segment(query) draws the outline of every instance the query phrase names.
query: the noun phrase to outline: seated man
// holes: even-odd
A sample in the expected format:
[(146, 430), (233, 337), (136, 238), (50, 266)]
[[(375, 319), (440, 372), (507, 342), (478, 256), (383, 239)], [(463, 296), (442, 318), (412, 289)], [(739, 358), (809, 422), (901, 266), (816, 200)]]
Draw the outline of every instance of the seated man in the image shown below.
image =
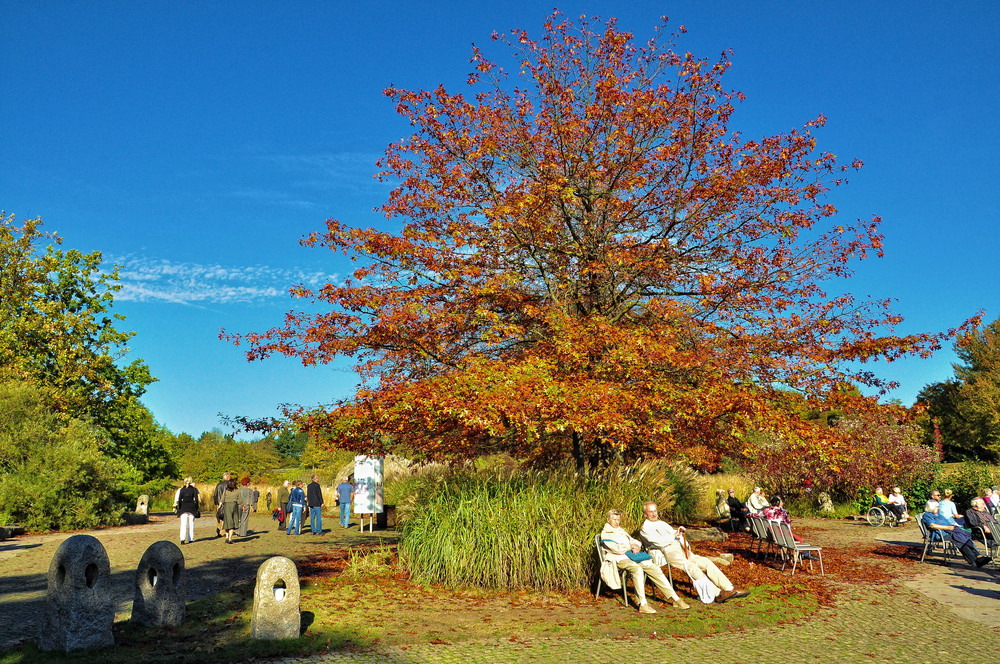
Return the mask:
[(989, 556), (980, 556), (970, 534), (966, 531), (948, 522), (948, 520), (938, 514), (938, 502), (930, 499), (926, 505), (924, 514), (922, 515), (921, 520), (930, 532), (932, 536), (936, 533), (953, 542), (970, 565), (981, 567), (990, 561)]
[(1000, 526), (996, 521), (994, 516), (989, 512), (983, 499), (978, 496), (971, 501), (971, 509), (965, 513), (965, 524), (970, 528), (981, 528), (985, 536), (988, 541), (996, 541), (996, 533), (1000, 532)]
[(654, 556), (662, 555), (666, 563), (683, 570), (689, 575), (704, 604), (714, 600), (721, 603), (730, 599), (748, 596), (748, 592), (736, 589), (729, 580), (712, 561), (705, 557), (693, 554), (679, 539), (687, 529), (682, 526), (675, 530), (667, 523), (659, 520), (657, 505), (652, 501), (644, 503), (644, 514), (646, 518), (640, 530), (640, 535), (649, 545)]
[(757, 486), (753, 491), (746, 501), (747, 507), (750, 509), (751, 513), (758, 513), (765, 507), (770, 506), (767, 500), (764, 496), (761, 487)]
[[(601, 533), (601, 540), (605, 553), (601, 572), (603, 580), (612, 588), (621, 587), (617, 572), (613, 570), (609, 575), (605, 568), (609, 565), (613, 565), (612, 570), (624, 569), (630, 573), (639, 603), (639, 613), (657, 613), (645, 600), (645, 576), (649, 577), (664, 596), (671, 599), (674, 607), (681, 609), (691, 608), (676, 593), (663, 573), (662, 569), (653, 562), (648, 554), (641, 554), (641, 542), (630, 537), (620, 525), (622, 514), (621, 510), (613, 509), (608, 512), (607, 522)], [(629, 554), (646, 559), (639, 561), (633, 560)]]
[(739, 527), (745, 531), (750, 529), (747, 519), (750, 513), (750, 509), (735, 497), (735, 490), (731, 488), (728, 491), (728, 497), (727, 502), (731, 515), (733, 519), (739, 519)]

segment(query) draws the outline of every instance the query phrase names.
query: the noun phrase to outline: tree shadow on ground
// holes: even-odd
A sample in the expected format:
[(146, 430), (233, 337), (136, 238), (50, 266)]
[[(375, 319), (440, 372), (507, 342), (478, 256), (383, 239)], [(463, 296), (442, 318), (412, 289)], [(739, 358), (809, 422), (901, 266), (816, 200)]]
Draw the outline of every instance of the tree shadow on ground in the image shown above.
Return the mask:
[[(233, 661), (244, 661), (252, 657), (276, 657), (302, 656), (339, 649), (364, 650), (369, 646), (349, 628), (342, 629), (326, 627), (320, 636), (311, 636), (308, 629), (315, 624), (316, 616), (312, 611), (301, 611), (301, 638), (275, 641), (259, 641), (249, 638), (257, 570), (271, 555), (249, 555), (212, 560), (186, 569), (187, 600), (185, 621), (179, 627), (155, 627), (135, 625), (129, 622), (133, 598), (135, 579), (134, 569), (111, 573), (111, 597), (116, 609), (116, 621), (113, 627), (115, 647), (71, 655), (73, 662), (89, 663), (130, 664), (136, 661), (152, 664), (180, 661), (219, 663)], [(61, 652), (43, 653), (37, 650), (38, 633), (44, 623), (46, 575), (32, 574), (0, 578), (0, 590), (16, 588), (21, 592), (32, 592), (35, 596), (0, 602), (0, 615), (18, 616), (18, 637), (2, 644), (3, 649), (12, 649), (0, 658), (5, 661), (11, 656), (24, 658), (9, 661), (32, 661), (65, 664), (67, 655)]]

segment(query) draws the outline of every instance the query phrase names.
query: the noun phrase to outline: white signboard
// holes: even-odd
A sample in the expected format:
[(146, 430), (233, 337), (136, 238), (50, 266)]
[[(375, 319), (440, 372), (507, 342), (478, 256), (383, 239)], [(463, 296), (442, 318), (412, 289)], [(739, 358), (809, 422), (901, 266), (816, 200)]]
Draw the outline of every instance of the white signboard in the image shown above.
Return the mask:
[(355, 457), (354, 488), (355, 486), (354, 509), (354, 514), (370, 514), (383, 512), (383, 458), (360, 455)]

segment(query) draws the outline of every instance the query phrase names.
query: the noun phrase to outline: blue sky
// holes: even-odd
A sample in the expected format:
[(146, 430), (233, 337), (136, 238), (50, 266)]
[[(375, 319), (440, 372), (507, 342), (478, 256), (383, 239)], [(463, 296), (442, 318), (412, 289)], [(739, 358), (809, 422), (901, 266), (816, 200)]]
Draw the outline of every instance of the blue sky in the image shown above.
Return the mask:
[[(363, 227), (383, 223), (372, 208), (384, 201), (388, 189), (370, 177), (386, 145), (409, 132), (381, 91), (390, 84), (405, 88), (464, 88), (472, 42), (489, 47), (490, 32), (522, 27), (537, 36), (553, 4), (528, 2), (478, 3), (81, 2), (0, 0), (0, 84), (5, 104), (0, 119), (0, 208), (24, 218), (39, 216), (73, 248), (102, 251), (107, 260), (122, 265), (117, 309), (136, 333), (129, 357), (143, 357), (159, 380), (143, 398), (159, 422), (176, 432), (198, 433), (221, 425), (216, 414), (274, 416), (280, 403), (321, 404), (352, 393), (356, 380), (345, 366), (304, 369), (286, 358), (248, 364), (239, 350), (217, 339), (220, 328), (241, 332), (272, 327), (296, 304), (285, 294), (289, 285), (340, 279), (350, 268), (328, 252), (301, 248), (297, 241), (332, 217)], [(896, 298), (902, 333), (945, 330), (984, 309), (987, 322), (1000, 315), (997, 156), (1000, 151), (1000, 66), (1000, 2), (649, 2), (635, 1), (558, 4), (566, 15), (614, 16), (644, 42), (662, 14), (689, 30), (678, 46), (711, 60), (731, 47), (734, 65), (725, 82), (748, 95), (731, 125), (749, 138), (787, 131), (823, 114), (829, 123), (818, 135), (820, 149), (836, 153), (843, 164), (859, 157), (866, 167), (830, 197), (845, 220), (882, 215), (886, 257), (861, 263), (847, 288), (859, 295)], [(877, 372), (902, 384), (894, 395), (908, 405), (924, 384), (949, 377), (954, 357), (949, 347), (929, 360), (909, 360), (879, 367)]]

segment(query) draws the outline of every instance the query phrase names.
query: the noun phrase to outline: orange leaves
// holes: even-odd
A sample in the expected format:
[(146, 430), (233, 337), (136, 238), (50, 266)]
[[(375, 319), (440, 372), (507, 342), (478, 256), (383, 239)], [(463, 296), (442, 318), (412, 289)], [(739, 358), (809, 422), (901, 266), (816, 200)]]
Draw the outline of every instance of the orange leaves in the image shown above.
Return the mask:
[(251, 359), (279, 352), (312, 364), (350, 356), (367, 385), (357, 398), (326, 413), (308, 414), (308, 427), (333, 431), (344, 444), (369, 445), (373, 430), (425, 456), (464, 458), (497, 448), (530, 457), (555, 456), (588, 447), (635, 455), (688, 453), (706, 464), (727, 451), (746, 449), (749, 432), (761, 431), (792, 440), (816, 435), (795, 422), (783, 389), (823, 400), (849, 382), (883, 389), (887, 384), (850, 363), (931, 352), (949, 335), (892, 335), (899, 319), (885, 303), (826, 293), (828, 280), (850, 275), (853, 262), (883, 249), (878, 219), (832, 225), (836, 209), (825, 197), (839, 184), (835, 155), (817, 152), (814, 131), (826, 124), (823, 115), (792, 131), (747, 142), (727, 127), (740, 93), (723, 87), (728, 55), (713, 63), (678, 50), (663, 31), (641, 47), (614, 22), (572, 21), (554, 13), (538, 41), (521, 28), (492, 38), (510, 47), (521, 78), (511, 86), (498, 66), (473, 47), (470, 99), (439, 88), (413, 91), (390, 87), (385, 92), (414, 127), (414, 134), (387, 147), (378, 178), (395, 184), (381, 210), (396, 230), (354, 229), (331, 218), (325, 232), (305, 239), (306, 246), (324, 246), (357, 262), (353, 281), (294, 294), (313, 298), (322, 311), (289, 318), (283, 326), (249, 338)]

